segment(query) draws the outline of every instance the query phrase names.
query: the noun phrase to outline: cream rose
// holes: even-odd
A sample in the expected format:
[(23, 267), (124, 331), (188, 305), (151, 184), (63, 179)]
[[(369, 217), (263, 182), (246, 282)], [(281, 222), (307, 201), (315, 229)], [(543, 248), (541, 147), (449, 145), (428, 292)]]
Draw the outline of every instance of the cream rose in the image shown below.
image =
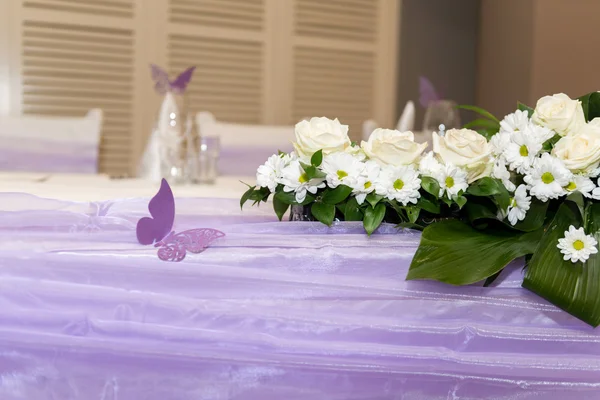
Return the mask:
[(584, 125), (578, 133), (563, 137), (557, 142), (552, 151), (553, 155), (561, 160), (570, 171), (577, 173), (585, 173), (590, 172), (595, 169), (600, 165), (600, 118), (596, 118), (588, 124)]
[(295, 129), (296, 142), (293, 144), (296, 151), (301, 158), (307, 158), (317, 151), (322, 150), (324, 154), (328, 154), (339, 151), (344, 151), (346, 147), (350, 146), (351, 142), (348, 135), (348, 126), (340, 123), (337, 118), (335, 120), (331, 120), (325, 117), (313, 117), (309, 121), (303, 120), (296, 124)]
[(561, 93), (550, 96), (545, 96), (538, 100), (532, 119), (537, 124), (553, 130), (562, 136), (577, 133), (585, 123), (585, 118), (580, 100), (573, 100), (565, 94)]
[(367, 141), (362, 141), (361, 146), (365, 154), (371, 159), (382, 165), (391, 165), (395, 166), (414, 164), (427, 146), (427, 143), (420, 144), (414, 142), (414, 135), (411, 131), (403, 132), (394, 130), (378, 128), (373, 131)]
[(469, 129), (451, 129), (446, 132), (445, 136), (441, 137), (437, 133), (433, 133), (433, 150), (441, 161), (445, 163), (451, 163), (466, 170), (468, 183), (472, 182), (483, 177), (489, 176), (492, 172), (493, 166), (491, 154), (493, 149), (488, 143), (485, 137), (474, 131)]

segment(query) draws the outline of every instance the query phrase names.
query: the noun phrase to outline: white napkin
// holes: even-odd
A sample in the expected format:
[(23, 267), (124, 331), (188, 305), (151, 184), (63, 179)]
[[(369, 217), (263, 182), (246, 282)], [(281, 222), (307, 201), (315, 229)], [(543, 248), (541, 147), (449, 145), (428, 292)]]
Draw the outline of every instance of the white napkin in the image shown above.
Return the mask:
[(406, 104), (401, 116), (400, 117), (396, 129), (402, 132), (409, 131), (414, 131), (415, 111), (415, 106), (413, 101), (408, 101)]

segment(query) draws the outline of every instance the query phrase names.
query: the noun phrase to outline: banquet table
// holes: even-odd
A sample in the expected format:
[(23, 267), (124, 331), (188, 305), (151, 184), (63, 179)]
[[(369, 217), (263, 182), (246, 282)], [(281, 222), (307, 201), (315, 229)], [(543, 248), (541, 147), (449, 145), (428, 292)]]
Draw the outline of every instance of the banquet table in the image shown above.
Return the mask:
[[(337, 222), (331, 228), (312, 222), (277, 222), (269, 204), (241, 209), (236, 198), (189, 197), (176, 194), (175, 230), (209, 227), (226, 233), (201, 254), (189, 254), (180, 264), (159, 261), (155, 247), (139, 245), (135, 233), (136, 220), (148, 215), (148, 197), (157, 191), (156, 185), (129, 182), (140, 197), (123, 198), (105, 182), (106, 193), (91, 202), (44, 198), (3, 189), (0, 198), (0, 400), (100, 399), (107, 400), (241, 400), (508, 399), (600, 399), (600, 333), (520, 287), (523, 271), (520, 261), (512, 263), (491, 286), (452, 287), (441, 283), (404, 280), (420, 238), (418, 232), (385, 225), (369, 238), (356, 222)], [(72, 187), (73, 178), (57, 177), (53, 187)], [(0, 177), (0, 188), (7, 187), (9, 179)], [(74, 190), (67, 196), (86, 198)]]

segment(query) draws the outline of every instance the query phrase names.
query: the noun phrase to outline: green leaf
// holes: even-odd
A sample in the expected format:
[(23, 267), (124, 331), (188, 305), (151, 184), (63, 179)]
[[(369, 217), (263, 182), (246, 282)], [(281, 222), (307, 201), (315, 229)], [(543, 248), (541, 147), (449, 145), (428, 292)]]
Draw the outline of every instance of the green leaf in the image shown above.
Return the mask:
[(433, 178), (424, 176), (422, 177), (421, 178), (421, 187), (428, 193), (434, 196), (436, 197), (434, 198), (439, 198), (440, 187), (438, 181)]
[(561, 138), (561, 136), (557, 134), (543, 143), (543, 150), (548, 151), (548, 152), (552, 150), (555, 145)]
[(418, 207), (430, 213), (435, 214), (439, 214), (440, 212), (440, 206), (439, 202), (435, 201), (433, 201), (423, 195), (418, 199), (417, 206)]
[(295, 194), (294, 192), (290, 192), (278, 191), (275, 196), (277, 197), (280, 202), (290, 205), (296, 204)]
[(542, 230), (525, 233), (494, 228), (486, 231), (479, 231), (458, 220), (446, 220), (428, 226), (423, 232), (420, 244), (414, 257), (407, 276), (406, 280), (421, 279), (435, 280), (455, 285), (466, 285), (481, 281), (493, 275), (502, 269), (511, 261), (527, 254), (533, 253), (542, 234)]
[(503, 186), (500, 180), (494, 179), (490, 177), (484, 177), (470, 184), (468, 188), (466, 193), (470, 195), (477, 196), (490, 196), (497, 195), (503, 193)]
[(585, 214), (584, 210), (585, 206), (585, 201), (582, 193), (580, 192), (573, 192), (567, 196), (566, 200), (572, 202), (576, 204), (580, 213), (581, 218), (583, 218)]
[(323, 153), (321, 149), (313, 154), (311, 158), (311, 162), (312, 166), (317, 167), (318, 167), (321, 165), (323, 158)]
[(383, 198), (384, 197), (373, 192), (367, 195), (366, 200), (371, 206), (371, 207), (375, 207)]
[(278, 154), (279, 156), (283, 156), (287, 154), (287, 153), (284, 152), (280, 150), (278, 150)]
[[(539, 229), (544, 225), (546, 218), (546, 213), (548, 208), (549, 202), (543, 202), (535, 198), (533, 198), (531, 202), (530, 208), (527, 212), (524, 220), (518, 222), (513, 228), (517, 230), (524, 231), (533, 231)], [(509, 222), (505, 223), (510, 226)]]
[(364, 214), (363, 226), (368, 235), (371, 235), (381, 224), (384, 218), (386, 211), (386, 207), (384, 203), (379, 203), (373, 208), (367, 207)]
[[(600, 257), (596, 254), (591, 256), (586, 263), (565, 261), (557, 246), (558, 240), (564, 237), (564, 232), (572, 225), (578, 227), (583, 224), (576, 205), (572, 202), (565, 202), (559, 208), (553, 220), (549, 226), (530, 262), (523, 282), (523, 286), (549, 301), (574, 316), (595, 327), (600, 325)], [(600, 241), (600, 203), (594, 203), (590, 208), (585, 226), (586, 233), (591, 234)]]
[(518, 107), (517, 105), (518, 110), (525, 111), (527, 111), (529, 118), (531, 118), (534, 112), (534, 109), (520, 102), (518, 102)]
[(502, 268), (501, 270), (486, 279), (483, 285), (483, 287), (489, 287), (499, 276), (503, 270)]
[[(542, 202), (534, 198), (531, 202), (530, 208), (527, 212), (524, 220), (520, 221), (513, 227), (507, 220), (501, 221), (507, 228), (525, 232), (529, 232), (537, 230), (541, 228), (545, 221), (546, 213), (549, 202)], [(473, 225), (483, 220), (499, 221), (497, 218), (497, 208), (488, 198), (472, 198), (465, 207), (466, 214), (469, 220)]]
[(335, 216), (335, 209), (336, 211), (335, 205), (321, 203), (316, 201), (311, 207), (311, 212), (314, 217), (319, 221), (327, 226), (331, 226)]
[(335, 205), (345, 200), (349, 196), (353, 189), (345, 185), (339, 185), (334, 189), (325, 191), (322, 197), (322, 202)]
[(582, 106), (586, 120), (588, 122), (595, 118), (600, 117), (600, 93), (596, 92), (592, 92), (583, 96), (578, 99), (582, 102)]
[(481, 108), (476, 106), (466, 105), (459, 105), (458, 108), (467, 110), (472, 111), (481, 115), (489, 119), (498, 123), (499, 123), (499, 120), (489, 112)]
[(248, 200), (252, 200), (256, 202), (266, 202), (268, 198), (271, 193), (268, 188), (262, 187), (258, 189), (254, 189), (252, 193), (251, 192), (248, 198), (250, 199)]
[(415, 223), (417, 220), (419, 216), (420, 212), (420, 208), (419, 208), (415, 206), (407, 206), (403, 207), (410, 223)]
[(460, 209), (462, 209), (467, 202), (467, 198), (463, 196), (457, 196), (457, 197), (453, 199), (455, 203), (459, 206)]
[(285, 192), (280, 192), (275, 194), (273, 198), (273, 207), (276, 214), (279, 220), (281, 221), (284, 215), (287, 211), (290, 205), (290, 204), (280, 199), (281, 195)]
[(418, 224), (406, 222), (402, 222), (404, 223), (400, 223), (395, 227), (401, 228), (412, 229), (421, 231), (425, 228), (423, 226)]
[(346, 204), (344, 213), (344, 217), (346, 221), (362, 221), (364, 215), (359, 204), (354, 196), (348, 199)]
[(255, 186), (251, 186), (242, 196), (240, 200), (240, 208), (244, 209), (243, 208), (244, 204), (249, 200), (253, 193), (255, 189)]
[(484, 128), (494, 130), (498, 132), (500, 128), (500, 124), (497, 122), (487, 119), (477, 119), (475, 120), (470, 122), (464, 125), (464, 128), (468, 129), (479, 128)]
[(306, 174), (307, 178), (308, 179), (321, 178), (325, 178), (326, 174), (314, 166), (301, 163), (302, 166)]

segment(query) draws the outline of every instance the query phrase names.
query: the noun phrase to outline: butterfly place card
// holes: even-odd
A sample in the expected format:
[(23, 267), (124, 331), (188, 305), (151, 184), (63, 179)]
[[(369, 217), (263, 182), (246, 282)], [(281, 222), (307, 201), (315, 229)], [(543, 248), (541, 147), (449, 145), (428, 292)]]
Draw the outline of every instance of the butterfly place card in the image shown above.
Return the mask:
[(151, 217), (143, 217), (137, 222), (136, 233), (140, 245), (153, 245), (158, 248), (158, 257), (164, 261), (180, 262), (184, 259), (188, 251), (192, 253), (201, 253), (215, 240), (226, 235), (222, 232), (214, 229), (206, 228), (192, 229), (177, 233), (172, 230), (175, 216), (175, 203), (172, 191), (167, 181), (162, 179), (159, 191), (149, 202), (148, 209)]

